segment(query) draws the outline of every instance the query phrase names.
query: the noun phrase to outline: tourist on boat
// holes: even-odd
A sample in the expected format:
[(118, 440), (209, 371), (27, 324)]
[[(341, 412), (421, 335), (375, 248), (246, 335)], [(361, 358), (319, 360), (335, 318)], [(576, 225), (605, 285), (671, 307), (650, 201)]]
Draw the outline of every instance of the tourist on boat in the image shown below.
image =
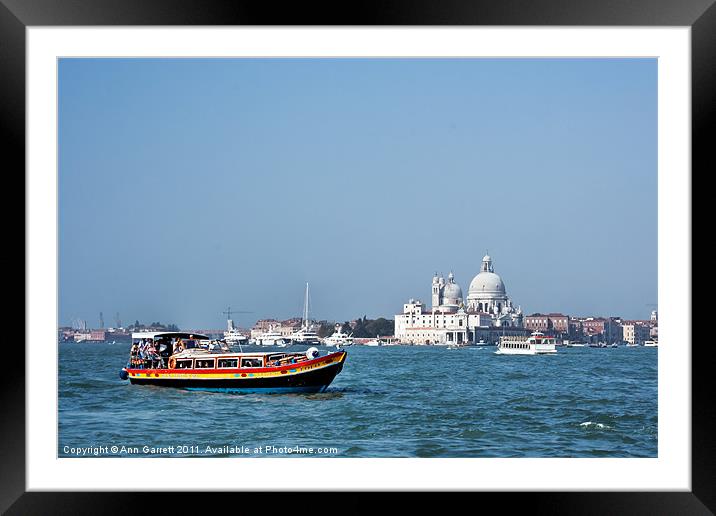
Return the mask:
[(181, 352), (184, 350), (184, 346), (183, 341), (180, 337), (174, 342), (173, 349), (173, 354), (176, 354)]
[(130, 364), (133, 368), (139, 364), (138, 356), (139, 350), (139, 346), (137, 342), (133, 342), (130, 352)]
[(152, 361), (152, 362), (161, 360), (157, 352), (154, 342), (150, 339), (148, 342), (145, 350), (146, 358)]
[(139, 343), (138, 356), (142, 359), (146, 358), (145, 355), (147, 344), (145, 339), (141, 339)]

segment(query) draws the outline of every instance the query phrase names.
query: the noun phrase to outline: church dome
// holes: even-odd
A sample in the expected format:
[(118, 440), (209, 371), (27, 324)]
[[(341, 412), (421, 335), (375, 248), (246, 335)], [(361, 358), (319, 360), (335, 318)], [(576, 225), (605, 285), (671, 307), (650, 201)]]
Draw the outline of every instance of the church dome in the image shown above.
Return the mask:
[(488, 294), (491, 295), (504, 295), (506, 291), (505, 286), (500, 276), (493, 272), (482, 271), (475, 276), (469, 286), (469, 297), (480, 297)]
[(494, 272), (491, 257), (488, 255), (484, 255), (482, 263), (481, 270), (473, 279), (469, 286), (468, 297), (474, 299), (487, 298), (497, 296), (504, 296), (506, 292), (505, 286), (500, 276)]
[(443, 296), (446, 301), (449, 300), (459, 301), (462, 297), (462, 291), (460, 287), (457, 283), (451, 282), (445, 286)]

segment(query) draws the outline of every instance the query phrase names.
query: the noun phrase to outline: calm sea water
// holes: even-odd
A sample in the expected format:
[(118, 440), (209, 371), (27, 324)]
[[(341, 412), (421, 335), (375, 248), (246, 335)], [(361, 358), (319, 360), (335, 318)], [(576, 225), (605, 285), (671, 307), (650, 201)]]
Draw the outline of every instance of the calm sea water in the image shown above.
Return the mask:
[(495, 356), (494, 348), (392, 347), (349, 346), (346, 366), (324, 394), (246, 395), (196, 392), (149, 386), (133, 386), (119, 379), (118, 372), (126, 364), (130, 343), (59, 343), (59, 457), (96, 453), (100, 456), (212, 456), (465, 457), (657, 457), (657, 348), (562, 348), (553, 356)]

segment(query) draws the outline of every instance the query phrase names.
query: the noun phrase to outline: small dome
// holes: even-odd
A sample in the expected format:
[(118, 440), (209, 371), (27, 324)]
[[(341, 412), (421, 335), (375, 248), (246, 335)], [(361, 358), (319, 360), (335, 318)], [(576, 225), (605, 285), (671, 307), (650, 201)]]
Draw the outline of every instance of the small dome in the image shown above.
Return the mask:
[[(453, 282), (450, 282), (445, 286), (443, 294), (443, 299), (445, 300), (445, 304), (456, 304), (462, 297), (462, 291), (459, 285)], [(453, 300), (453, 303), (448, 302)]]

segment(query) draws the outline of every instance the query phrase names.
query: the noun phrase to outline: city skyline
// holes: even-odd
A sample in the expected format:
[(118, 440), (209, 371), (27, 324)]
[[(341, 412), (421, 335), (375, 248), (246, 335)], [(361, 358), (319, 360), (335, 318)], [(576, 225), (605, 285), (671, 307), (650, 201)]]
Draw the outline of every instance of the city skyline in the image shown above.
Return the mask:
[(109, 322), (118, 311), (124, 321), (175, 323), (181, 327), (222, 328), (226, 306), (254, 313), (233, 317), (242, 327), (262, 318), (286, 319), (302, 313), (305, 282), (310, 283), (314, 319), (343, 321), (362, 316), (392, 318), (409, 298), (430, 300), (425, 278), (452, 272), (465, 292), (488, 250), (514, 302), (527, 314), (542, 312), (647, 319), (657, 300), (656, 59), (59, 59), (59, 319), (62, 326), (79, 317), (92, 326), (101, 310)]

